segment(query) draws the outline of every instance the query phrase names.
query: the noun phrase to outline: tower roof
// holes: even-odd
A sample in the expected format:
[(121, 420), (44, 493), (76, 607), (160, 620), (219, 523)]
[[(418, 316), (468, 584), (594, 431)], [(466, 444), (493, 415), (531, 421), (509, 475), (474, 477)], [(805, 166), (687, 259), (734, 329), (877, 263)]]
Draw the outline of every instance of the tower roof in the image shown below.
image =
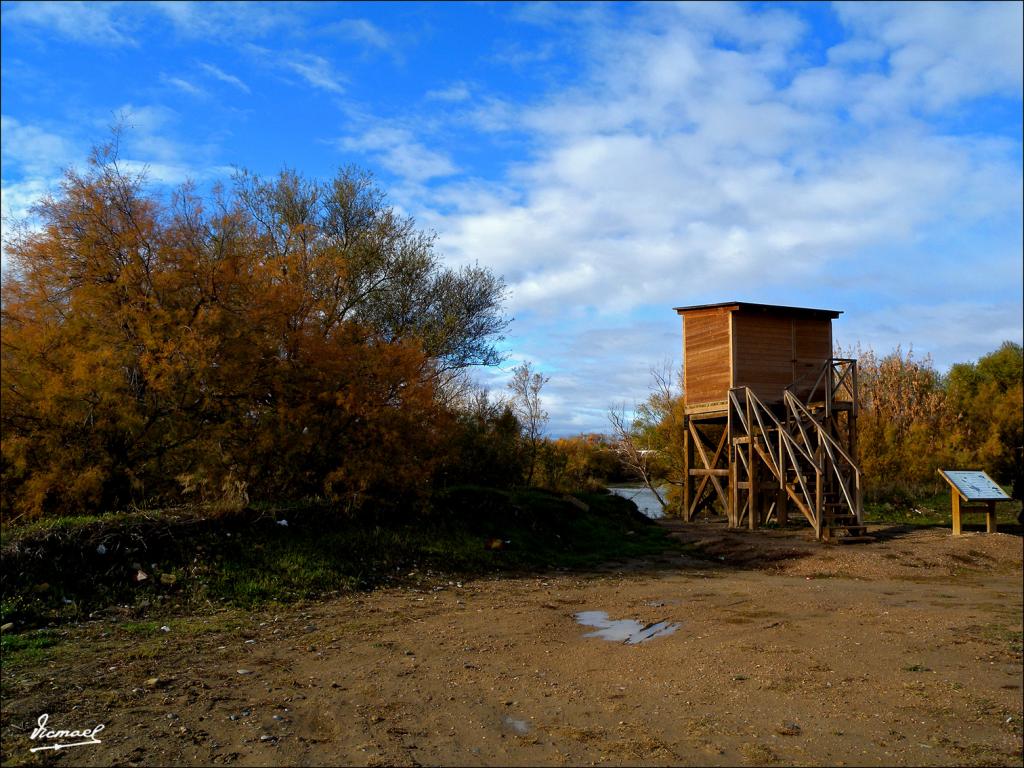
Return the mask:
[(733, 301), (680, 307), (675, 307), (674, 310), (681, 315), (694, 311), (719, 308), (742, 311), (744, 312), (782, 315), (837, 318), (843, 312), (835, 310), (800, 307)]

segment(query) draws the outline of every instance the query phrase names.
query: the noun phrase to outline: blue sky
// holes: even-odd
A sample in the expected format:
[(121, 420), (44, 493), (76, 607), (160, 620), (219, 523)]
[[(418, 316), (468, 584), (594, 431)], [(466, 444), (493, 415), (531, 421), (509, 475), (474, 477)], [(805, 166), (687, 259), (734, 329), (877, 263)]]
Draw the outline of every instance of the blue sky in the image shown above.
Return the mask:
[(324, 178), (350, 162), (373, 170), (393, 204), (438, 234), (438, 248), (450, 265), (478, 262), (505, 276), (511, 290), (507, 366), (478, 375), (495, 390), (502, 389), (512, 364), (528, 359), (552, 378), (544, 393), (553, 435), (607, 430), (606, 409), (645, 397), (651, 368), (680, 358), (680, 325), (672, 306), (738, 300), (840, 309), (836, 341), (887, 352), (898, 344), (932, 356), (939, 368), (976, 357), (1022, 335), (1022, 4), (965, 4), (652, 4), (6, 3), (2, 8), (2, 182), (5, 231), (123, 117), (122, 156), (161, 190), (190, 179), (207, 186), (241, 166), (268, 175), (286, 166)]

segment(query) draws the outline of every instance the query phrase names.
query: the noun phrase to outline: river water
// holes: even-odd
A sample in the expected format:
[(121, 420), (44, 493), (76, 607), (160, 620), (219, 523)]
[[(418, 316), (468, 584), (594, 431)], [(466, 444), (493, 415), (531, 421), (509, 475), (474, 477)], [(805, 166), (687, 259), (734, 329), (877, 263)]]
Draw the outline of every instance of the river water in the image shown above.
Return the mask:
[[(653, 519), (663, 518), (663, 511), (654, 494), (645, 485), (617, 485), (608, 486), (608, 490), (615, 494), (631, 500), (635, 502), (640, 512)], [(658, 490), (663, 494), (668, 490), (663, 488)]]

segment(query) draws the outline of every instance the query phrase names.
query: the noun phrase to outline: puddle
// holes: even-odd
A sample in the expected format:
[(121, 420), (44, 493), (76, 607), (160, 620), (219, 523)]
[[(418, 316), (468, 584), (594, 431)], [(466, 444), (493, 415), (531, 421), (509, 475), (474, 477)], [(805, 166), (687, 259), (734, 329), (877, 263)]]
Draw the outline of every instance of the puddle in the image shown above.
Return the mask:
[(585, 611), (575, 614), (575, 618), (579, 624), (594, 627), (596, 631), (585, 634), (584, 637), (597, 637), (612, 642), (620, 642), (626, 644), (638, 644), (654, 638), (672, 634), (679, 628), (680, 624), (665, 621), (644, 625), (637, 621), (628, 619), (616, 620), (610, 620), (606, 612), (600, 611)]
[(529, 732), (529, 724), (524, 720), (516, 719), (506, 715), (503, 719), (503, 723), (514, 731), (519, 734), (525, 734)]

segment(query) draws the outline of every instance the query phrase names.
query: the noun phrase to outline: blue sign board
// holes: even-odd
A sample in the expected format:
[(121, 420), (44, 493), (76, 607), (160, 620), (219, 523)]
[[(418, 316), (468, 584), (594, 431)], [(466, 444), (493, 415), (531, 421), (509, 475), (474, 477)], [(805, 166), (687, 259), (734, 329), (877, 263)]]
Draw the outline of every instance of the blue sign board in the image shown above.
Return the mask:
[(967, 502), (980, 501), (997, 501), (1010, 500), (1009, 496), (983, 471), (947, 470), (939, 470), (940, 474), (952, 485)]

